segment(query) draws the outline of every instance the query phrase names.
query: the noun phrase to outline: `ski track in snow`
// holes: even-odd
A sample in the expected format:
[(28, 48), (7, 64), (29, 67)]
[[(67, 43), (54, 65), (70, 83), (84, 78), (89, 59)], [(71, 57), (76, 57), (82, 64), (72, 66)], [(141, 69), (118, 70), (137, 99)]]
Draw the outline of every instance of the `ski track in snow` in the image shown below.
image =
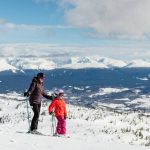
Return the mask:
[[(0, 150), (40, 150), (38, 149), (46, 150), (56, 150), (60, 149), (69, 150), (114, 150), (147, 150), (150, 148), (145, 146), (141, 146), (142, 141), (144, 143), (143, 139), (135, 140), (132, 144), (131, 141), (136, 138), (129, 132), (125, 133), (119, 133), (124, 125), (125, 129), (128, 127), (135, 129), (139, 127), (132, 123), (137, 117), (137, 114), (132, 114), (128, 116), (118, 115), (117, 113), (116, 117), (112, 112), (109, 112), (100, 110), (96, 110), (68, 105), (68, 109), (67, 130), (67, 134), (71, 136), (71, 138), (64, 138), (58, 137), (46, 136), (27, 134), (28, 126), (26, 108), (26, 103), (22, 101), (22, 98), (17, 99), (18, 95), (15, 92), (12, 98), (14, 99), (10, 100), (10, 95), (8, 95), (8, 99), (0, 99)], [(44, 103), (42, 107), (41, 112), (39, 123), (39, 131), (45, 134), (51, 134), (51, 116), (48, 115), (47, 108), (50, 102)], [(147, 127), (150, 123), (147, 117), (147, 124), (143, 121), (141, 123), (139, 119), (135, 120), (135, 124), (137, 122), (146, 129), (150, 129)], [(113, 133), (112, 129), (118, 129), (117, 134)], [(32, 116), (32, 112), (30, 108), (30, 112)], [(124, 119), (124, 123), (120, 121)], [(106, 134), (106, 131), (111, 132)], [(13, 98), (17, 95), (16, 99)], [(128, 120), (130, 124), (126, 121)], [(118, 137), (122, 135), (119, 139)], [(143, 120), (145, 119), (143, 116)], [(113, 123), (118, 122), (115, 124)], [(98, 116), (95, 115), (98, 114)]]

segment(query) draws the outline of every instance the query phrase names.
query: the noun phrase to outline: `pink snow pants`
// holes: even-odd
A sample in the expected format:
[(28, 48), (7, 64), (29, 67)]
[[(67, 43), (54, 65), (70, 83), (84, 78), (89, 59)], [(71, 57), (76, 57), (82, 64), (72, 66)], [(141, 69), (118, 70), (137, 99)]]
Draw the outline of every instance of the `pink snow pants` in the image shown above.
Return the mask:
[(56, 130), (57, 134), (66, 134), (66, 119), (65, 121), (64, 116), (58, 116), (56, 117), (57, 119), (57, 125)]

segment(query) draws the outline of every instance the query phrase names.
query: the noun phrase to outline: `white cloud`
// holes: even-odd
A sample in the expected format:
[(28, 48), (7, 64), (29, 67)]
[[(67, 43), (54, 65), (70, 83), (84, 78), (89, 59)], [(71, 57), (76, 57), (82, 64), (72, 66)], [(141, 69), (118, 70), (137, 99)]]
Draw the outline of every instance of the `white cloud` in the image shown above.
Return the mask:
[(68, 45), (50, 44), (30, 43), (15, 43), (13, 44), (0, 44), (0, 57), (7, 57), (11, 56), (16, 57), (59, 57), (82, 56), (97, 56), (113, 58), (117, 59), (124, 60), (141, 59), (150, 58), (150, 51), (149, 53), (147, 49), (148, 48), (149, 49), (148, 47), (145, 49), (143, 47), (139, 48), (139, 46), (135, 47), (131, 45), (132, 46), (119, 46), (115, 45), (105, 46), (93, 46), (73, 45)]
[(7, 57), (11, 56), (18, 57), (16, 56), (31, 57), (29, 56), (35, 57), (39, 57), (46, 56), (48, 57), (59, 56), (67, 55), (70, 51), (71, 48), (72, 52), (70, 53), (75, 53), (73, 52), (77, 50), (75, 49), (78, 47), (68, 46), (57, 45), (49, 44), (32, 43), (14, 43), (10, 44), (0, 44), (0, 56), (4, 56)]
[(12, 23), (6, 21), (5, 19), (1, 18), (0, 19), (0, 32), (3, 33), (8, 32), (12, 30), (16, 29), (16, 25)]
[(34, 25), (30, 24), (32, 25), (24, 24), (15, 24), (7, 21), (1, 18), (0, 19), (0, 32), (3, 33), (7, 33), (12, 31), (19, 32), (17, 31), (30, 32), (44, 32), (46, 33), (50, 31), (50, 32), (56, 29), (68, 29), (73, 28), (72, 26), (58, 25)]
[[(150, 5), (150, 1), (148, 0), (62, 0), (63, 6), (65, 9), (65, 14), (67, 19), (70, 24), (80, 28), (90, 28), (95, 30), (100, 36), (105, 37), (124, 37), (122, 38), (134, 37), (138, 38), (139, 37), (143, 37), (147, 36), (150, 32), (150, 17), (149, 13)], [(66, 4), (70, 4), (74, 7), (70, 7)], [(68, 8), (66, 11), (66, 7)]]

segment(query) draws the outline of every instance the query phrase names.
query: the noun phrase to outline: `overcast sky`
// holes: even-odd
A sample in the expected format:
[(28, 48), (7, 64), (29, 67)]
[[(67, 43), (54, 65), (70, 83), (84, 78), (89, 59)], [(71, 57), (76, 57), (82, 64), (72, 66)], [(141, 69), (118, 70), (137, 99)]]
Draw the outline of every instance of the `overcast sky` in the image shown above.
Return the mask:
[[(18, 55), (18, 52), (15, 48), (15, 43), (29, 43), (27, 44), (23, 44), (24, 53), (30, 53), (35, 47), (40, 56), (41, 50), (41, 45), (39, 49), (34, 43), (49, 44), (49, 48), (42, 50), (49, 54), (53, 49), (52, 45), (55, 45), (55, 49), (60, 49), (71, 53), (78, 52), (83, 54), (92, 54), (121, 59), (129, 59), (150, 58), (150, 17), (149, 13), (150, 7), (150, 0), (4, 0), (0, 2), (0, 50), (1, 55), (8, 54)], [(14, 45), (12, 44), (8, 46), (8, 43), (14, 43)]]

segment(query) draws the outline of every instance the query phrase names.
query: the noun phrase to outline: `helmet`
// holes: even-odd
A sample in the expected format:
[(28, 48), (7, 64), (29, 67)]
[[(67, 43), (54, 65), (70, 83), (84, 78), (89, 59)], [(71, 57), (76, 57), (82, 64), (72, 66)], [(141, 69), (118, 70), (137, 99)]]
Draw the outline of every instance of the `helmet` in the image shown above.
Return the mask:
[(64, 94), (64, 91), (61, 89), (60, 88), (58, 92), (59, 96), (60, 94)]
[(54, 97), (57, 97), (58, 93), (59, 93), (58, 90), (59, 89), (55, 89), (53, 92)]
[(61, 89), (55, 89), (54, 92), (53, 92), (55, 97), (61, 94), (64, 94), (64, 91)]

